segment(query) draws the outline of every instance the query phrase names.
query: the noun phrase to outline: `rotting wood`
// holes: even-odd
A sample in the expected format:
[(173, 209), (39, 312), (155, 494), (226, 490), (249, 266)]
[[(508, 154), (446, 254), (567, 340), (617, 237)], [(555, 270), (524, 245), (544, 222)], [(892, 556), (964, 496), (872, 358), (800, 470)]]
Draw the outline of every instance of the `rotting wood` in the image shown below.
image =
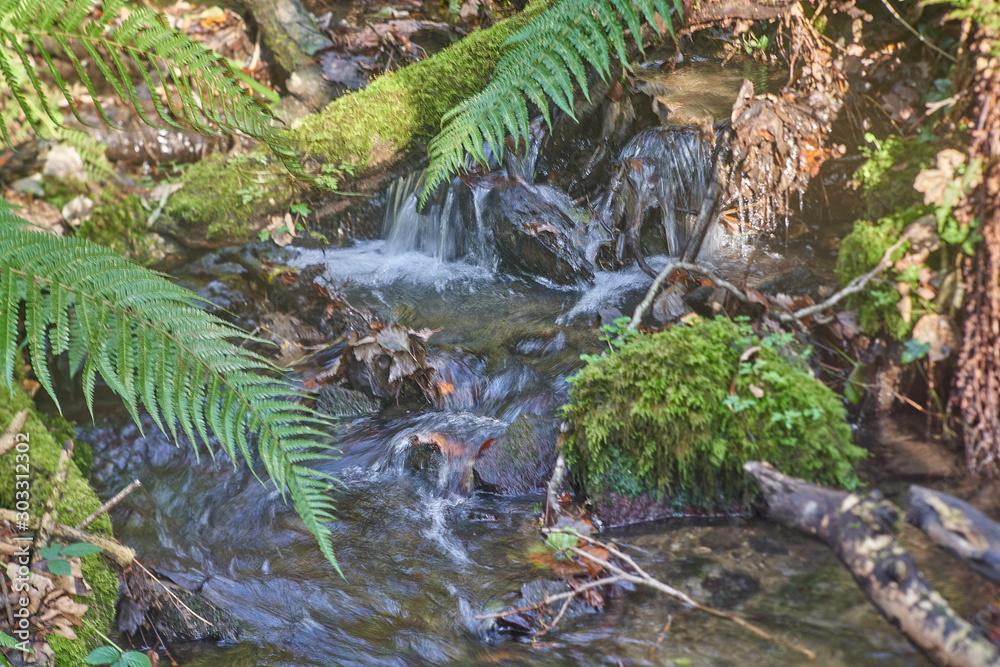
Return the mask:
[(896, 538), (901, 518), (901, 511), (875, 491), (864, 497), (830, 489), (783, 475), (768, 463), (748, 462), (743, 468), (759, 486), (767, 505), (766, 516), (775, 522), (820, 540), (833, 550), (852, 575), (859, 586), (883, 615), (936, 664), (951, 667), (977, 667), (1000, 664), (1000, 653), (984, 634), (956, 614), (922, 575), (913, 558), (905, 550)]

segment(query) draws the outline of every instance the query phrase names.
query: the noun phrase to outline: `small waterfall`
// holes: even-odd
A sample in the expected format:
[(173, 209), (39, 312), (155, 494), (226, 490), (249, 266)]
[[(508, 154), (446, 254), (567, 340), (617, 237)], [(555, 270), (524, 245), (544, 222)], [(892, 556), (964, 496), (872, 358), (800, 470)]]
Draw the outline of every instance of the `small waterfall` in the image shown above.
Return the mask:
[[(624, 148), (619, 158), (621, 167), (612, 180), (608, 193), (598, 205), (597, 212), (607, 230), (616, 226), (624, 219), (625, 228), (641, 224), (648, 211), (658, 209), (670, 256), (677, 256), (682, 253), (711, 178), (711, 147), (699, 131), (689, 127), (674, 126), (643, 131), (635, 136)], [(625, 248), (618, 248), (619, 255)]]
[(425, 172), (415, 172), (399, 179), (388, 188), (383, 223), (382, 237), (386, 240), (386, 254), (391, 255), (418, 252), (444, 262), (465, 259), (479, 265), (494, 265), (496, 260), (483, 220), (483, 202), (489, 190), (475, 183), (497, 183), (505, 180), (532, 183), (544, 133), (540, 121), (535, 121), (524, 151), (514, 151), (511, 146), (505, 147), (502, 165), (489, 147), (484, 147), (490, 173), (483, 175), (482, 167), (467, 158), (466, 170), (472, 175), (464, 181), (458, 178), (434, 192), (422, 211), (418, 211), (418, 199), (424, 183)]

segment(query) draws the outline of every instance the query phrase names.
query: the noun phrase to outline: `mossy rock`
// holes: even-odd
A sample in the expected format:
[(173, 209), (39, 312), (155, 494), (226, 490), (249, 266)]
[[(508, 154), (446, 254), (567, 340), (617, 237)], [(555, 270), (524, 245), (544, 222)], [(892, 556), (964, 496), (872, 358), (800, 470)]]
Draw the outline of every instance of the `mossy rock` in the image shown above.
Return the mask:
[[(108, 634), (114, 616), (119, 587), (118, 575), (104, 556), (94, 555), (82, 558), (82, 574), (94, 591), (91, 596), (76, 596), (75, 601), (90, 606), (84, 617), (84, 627), (73, 628), (79, 638), (74, 641), (51, 635), (48, 639), (56, 657), (56, 667), (78, 667), (85, 664), (84, 658), (95, 647), (106, 643), (97, 633)], [(62, 446), (49, 431), (30, 398), (17, 388), (12, 394), (0, 387), (0, 431), (6, 428), (16, 413), (25, 408), (30, 411), (22, 433), (28, 435), (30, 446), (31, 489), (30, 514), (40, 516), (51, 493), (51, 479), (55, 473)], [(58, 523), (76, 525), (102, 504), (75, 464), (71, 462), (58, 509)], [(0, 465), (0, 507), (14, 507), (14, 465)], [(105, 515), (94, 521), (86, 530), (96, 534), (112, 536), (110, 519)]]
[(863, 214), (870, 219), (876, 219), (917, 204), (922, 196), (913, 189), (914, 180), (921, 169), (931, 166), (940, 147), (932, 143), (921, 142), (914, 138), (904, 138), (897, 136), (889, 136), (884, 141), (876, 142), (875, 147), (867, 147), (863, 149), (867, 159), (854, 173), (854, 181), (864, 196)]
[[(638, 511), (637, 521), (655, 518), (650, 505), (674, 507), (675, 513), (725, 511), (748, 504), (752, 491), (741, 467), (748, 460), (767, 460), (785, 473), (822, 484), (851, 489), (858, 485), (852, 463), (867, 453), (854, 444), (841, 400), (834, 392), (816, 380), (802, 364), (787, 360), (775, 350), (774, 339), (761, 341), (747, 325), (719, 318), (637, 337), (608, 355), (593, 359), (571, 380), (570, 403), (562, 408), (573, 429), (565, 438), (566, 458), (596, 507), (608, 508), (616, 503)], [(760, 348), (742, 364), (740, 357), (751, 347)], [(614, 524), (629, 523), (627, 517), (615, 516)]]

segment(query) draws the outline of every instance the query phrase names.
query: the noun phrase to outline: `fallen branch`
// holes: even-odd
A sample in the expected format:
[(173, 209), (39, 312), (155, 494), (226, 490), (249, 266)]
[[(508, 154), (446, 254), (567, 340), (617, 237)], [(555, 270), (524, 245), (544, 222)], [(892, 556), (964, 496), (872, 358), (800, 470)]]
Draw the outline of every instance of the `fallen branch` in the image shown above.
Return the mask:
[(676, 270), (682, 270), (703, 275), (708, 278), (718, 286), (727, 290), (742, 302), (749, 305), (753, 303), (742, 290), (720, 277), (711, 270), (695, 263), (680, 261), (669, 261), (661, 270), (654, 280), (643, 299), (637, 307), (627, 328), (636, 329), (651, 306), (663, 282)]
[(22, 430), (26, 421), (28, 412), (27, 409), (23, 409), (15, 415), (5, 432), (0, 438), (0, 456), (2, 456), (14, 447), (17, 434)]
[[(120, 567), (127, 567), (135, 560), (135, 551), (109, 539), (89, 533), (77, 530), (72, 527), (57, 523), (52, 528), (51, 535), (79, 542), (86, 542), (97, 546), (109, 555)], [(0, 507), (0, 520), (18, 522), (18, 512)], [(39, 519), (32, 517), (29, 521), (29, 529), (35, 529), (39, 524)]]
[(75, 530), (82, 530), (92, 523), (96, 519), (109, 511), (135, 490), (141, 486), (141, 482), (136, 479), (121, 491), (105, 503), (77, 525)]
[(854, 278), (843, 288), (822, 302), (793, 312), (780, 314), (779, 319), (783, 322), (797, 321), (825, 310), (835, 305), (846, 297), (863, 289), (871, 280), (894, 264), (892, 256), (903, 244), (912, 240), (927, 223), (934, 224), (934, 215), (929, 215), (918, 219), (909, 225), (899, 239), (887, 249), (878, 264), (870, 271)]
[(872, 602), (886, 618), (938, 665), (953, 667), (976, 667), (1000, 664), (1000, 653), (987, 637), (955, 613), (923, 576), (913, 559), (897, 540), (901, 511), (874, 491), (864, 498), (809, 483), (783, 475), (767, 463), (749, 462), (743, 468), (760, 488), (767, 503), (767, 517), (775, 522), (821, 540), (834, 551)]
[(737, 614), (702, 605), (685, 593), (662, 582), (644, 571), (631, 557), (617, 549), (614, 545), (602, 542), (572, 529), (551, 529), (549, 533), (563, 533), (572, 535), (608, 552), (624, 563), (631, 571), (575, 546), (569, 547), (568, 551), (595, 564), (612, 575), (573, 586), (571, 590), (562, 593), (547, 595), (536, 604), (475, 616), (476, 619), (498, 618), (529, 611), (540, 611), (555, 602), (563, 601), (563, 605), (550, 623), (539, 622), (544, 627), (534, 635), (533, 639), (555, 628), (566, 612), (571, 601), (587, 590), (623, 582), (648, 587), (668, 595), (693, 608), (717, 617), (732, 621), (741, 627), (764, 639), (777, 643), (812, 659), (816, 657), (815, 653), (807, 648), (770, 634)]

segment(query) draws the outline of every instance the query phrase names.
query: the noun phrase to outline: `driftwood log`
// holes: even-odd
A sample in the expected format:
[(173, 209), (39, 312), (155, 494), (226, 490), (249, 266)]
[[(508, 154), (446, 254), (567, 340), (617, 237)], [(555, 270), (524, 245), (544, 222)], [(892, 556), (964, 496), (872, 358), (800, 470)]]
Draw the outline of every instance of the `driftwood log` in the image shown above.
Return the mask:
[(922, 575), (913, 559), (896, 539), (902, 516), (900, 510), (875, 491), (864, 497), (833, 490), (783, 475), (767, 463), (749, 462), (743, 468), (760, 488), (767, 505), (766, 516), (775, 522), (821, 540), (834, 551), (872, 602), (882, 614), (936, 664), (952, 667), (980, 667), (984, 665), (1000, 665), (1000, 652), (982, 633), (955, 613)]
[(981, 576), (996, 584), (1000, 584), (1000, 527), (981, 512), (969, 504), (952, 496), (919, 486), (910, 486), (906, 520), (924, 532), (933, 541)]

